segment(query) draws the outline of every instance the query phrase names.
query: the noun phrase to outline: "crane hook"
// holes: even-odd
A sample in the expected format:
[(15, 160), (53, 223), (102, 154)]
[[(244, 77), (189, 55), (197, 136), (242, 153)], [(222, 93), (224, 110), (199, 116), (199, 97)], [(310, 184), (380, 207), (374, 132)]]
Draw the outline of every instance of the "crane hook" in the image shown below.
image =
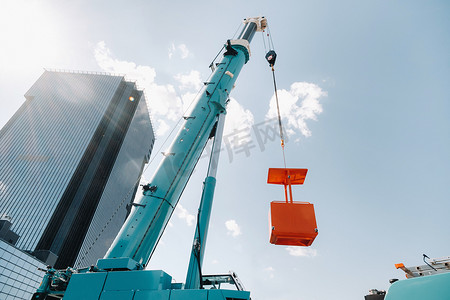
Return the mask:
[(270, 50), (265, 56), (265, 57), (268, 62), (271, 68), (272, 66), (272, 69), (274, 65), (276, 60), (277, 55), (275, 51), (274, 50)]

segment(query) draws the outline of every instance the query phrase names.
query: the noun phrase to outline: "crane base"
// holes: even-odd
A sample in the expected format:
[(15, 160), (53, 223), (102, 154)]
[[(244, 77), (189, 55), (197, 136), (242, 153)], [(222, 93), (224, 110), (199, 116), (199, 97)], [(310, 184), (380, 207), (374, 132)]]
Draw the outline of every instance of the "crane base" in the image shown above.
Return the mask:
[(77, 300), (81, 299), (86, 300), (186, 300), (190, 299), (201, 300), (224, 300), (229, 299), (250, 300), (250, 292), (244, 291), (215, 289), (187, 290), (181, 289), (182, 285), (171, 283), (172, 277), (166, 273), (160, 270), (139, 270), (137, 271), (122, 271), (79, 273), (73, 274), (64, 295), (64, 300)]

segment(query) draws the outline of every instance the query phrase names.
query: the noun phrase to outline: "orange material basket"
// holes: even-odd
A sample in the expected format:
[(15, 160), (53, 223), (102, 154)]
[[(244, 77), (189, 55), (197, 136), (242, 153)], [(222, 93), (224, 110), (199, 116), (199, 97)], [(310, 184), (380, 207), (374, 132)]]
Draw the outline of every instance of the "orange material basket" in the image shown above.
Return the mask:
[(285, 195), (286, 201), (275, 201), (271, 202), (271, 215), (270, 219), (271, 225), (270, 243), (278, 245), (303, 246), (310, 246), (318, 234), (318, 232), (313, 204), (306, 202), (297, 202), (293, 201), (292, 192), (292, 185), (298, 185), (303, 184), (308, 170), (306, 169), (270, 168), (268, 175), (268, 183), (284, 185)]
[(271, 211), (271, 228), (270, 243), (278, 245), (303, 246), (310, 246), (318, 234), (318, 232), (313, 204), (306, 202), (292, 202), (287, 203), (283, 201), (274, 201), (270, 203)]

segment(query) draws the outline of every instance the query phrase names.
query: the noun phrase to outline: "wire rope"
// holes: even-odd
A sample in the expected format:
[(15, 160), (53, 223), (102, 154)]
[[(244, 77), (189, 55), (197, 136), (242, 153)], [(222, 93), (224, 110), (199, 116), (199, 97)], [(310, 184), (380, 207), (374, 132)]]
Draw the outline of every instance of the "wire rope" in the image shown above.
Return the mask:
[(282, 122), (279, 105), (279, 101), (278, 97), (276, 81), (275, 77), (275, 73), (273, 65), (272, 66), (272, 72), (274, 88), (276, 102), (277, 110), (277, 114), (279, 127), (281, 143), (283, 158), (284, 165), (285, 169), (287, 168), (286, 165), (285, 148), (284, 137), (283, 133)]
[(281, 143), (283, 159), (284, 166), (285, 170), (287, 168), (286, 163), (285, 146), (283, 130), (280, 108), (276, 82), (275, 71), (274, 66), (276, 58), (276, 53), (274, 49), (274, 46), (270, 31), (270, 27), (267, 25), (267, 42), (269, 49), (268, 53), (266, 47), (265, 38), (263, 34), (263, 41), (264, 49), (267, 53), (266, 58), (272, 71), (273, 84), (277, 110), (277, 116), (279, 128), (279, 132)]

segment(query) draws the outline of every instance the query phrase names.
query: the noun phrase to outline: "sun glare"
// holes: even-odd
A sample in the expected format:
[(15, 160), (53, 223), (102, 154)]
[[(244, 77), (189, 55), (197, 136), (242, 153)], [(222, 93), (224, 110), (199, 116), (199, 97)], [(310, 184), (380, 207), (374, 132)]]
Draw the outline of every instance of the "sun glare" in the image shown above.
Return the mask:
[(23, 69), (32, 66), (37, 65), (42, 68), (53, 64), (52, 62), (60, 56), (60, 46), (58, 43), (58, 27), (51, 14), (51, 10), (44, 8), (44, 2), (40, 1), (33, 1), (16, 0), (2, 2), (2, 8), (0, 11), (0, 24), (2, 32), (0, 39), (1, 46), (0, 51), (0, 59), (3, 70)]

